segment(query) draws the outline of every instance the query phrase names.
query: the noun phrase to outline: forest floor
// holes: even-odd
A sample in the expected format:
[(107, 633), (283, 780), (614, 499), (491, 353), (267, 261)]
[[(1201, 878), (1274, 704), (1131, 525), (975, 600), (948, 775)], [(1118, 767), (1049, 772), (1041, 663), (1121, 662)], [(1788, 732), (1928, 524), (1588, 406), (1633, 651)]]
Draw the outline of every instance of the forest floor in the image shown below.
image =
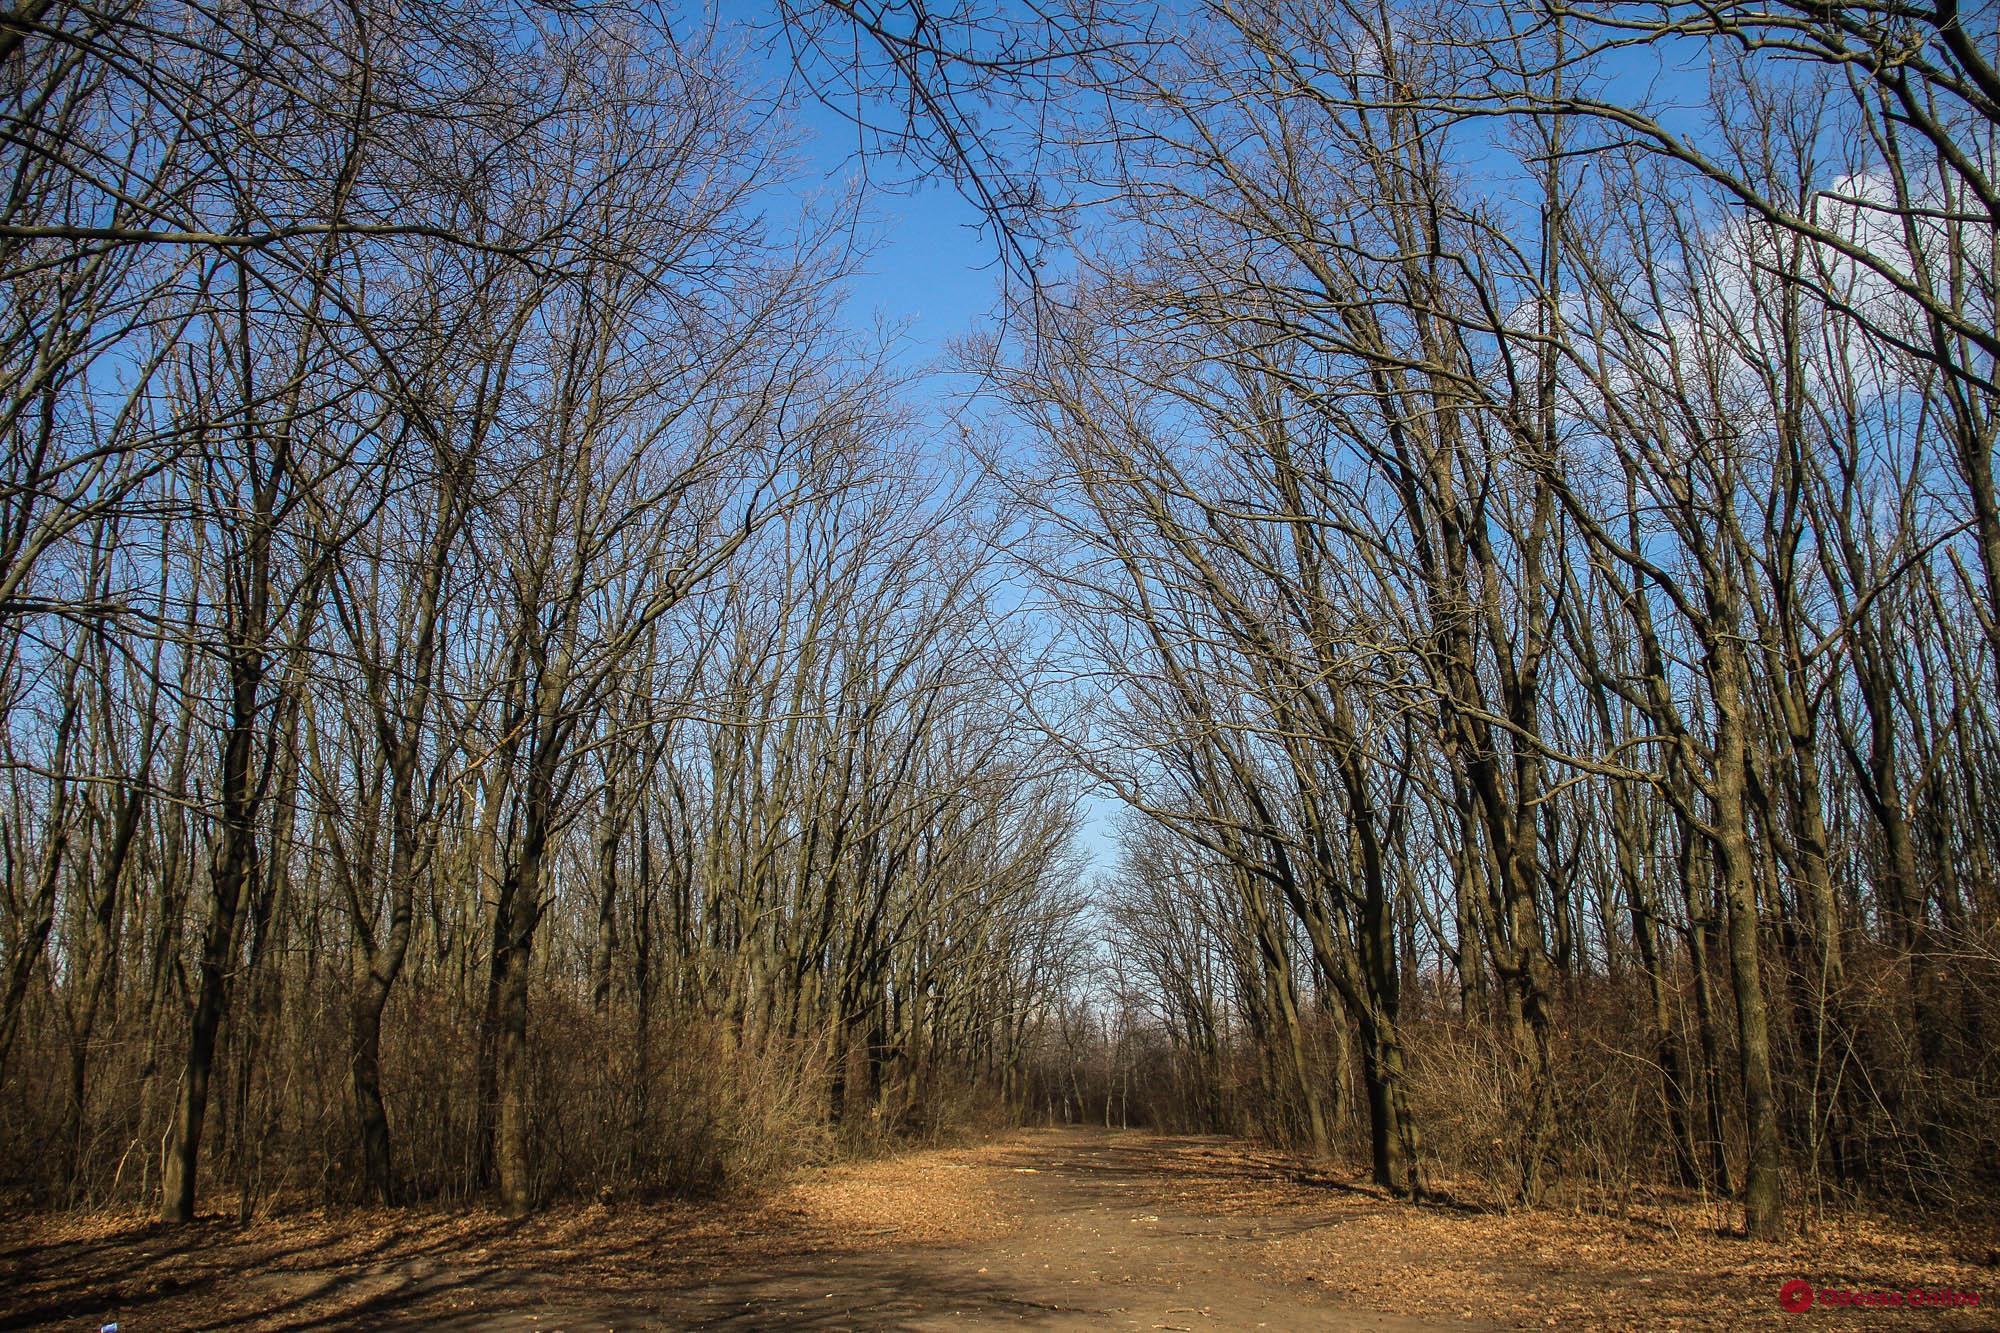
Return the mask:
[[(0, 1221), (0, 1327), (160, 1329), (374, 1328), (582, 1330), (640, 1328), (934, 1329), (982, 1323), (1064, 1328), (1397, 1330), (1495, 1328), (2000, 1328), (2000, 1261), (1991, 1233), (1937, 1232), (1874, 1220), (1822, 1218), (1809, 1238), (1755, 1245), (1720, 1234), (1717, 1209), (1654, 1206), (1612, 1215), (1402, 1204), (1338, 1171), (1318, 1171), (1234, 1140), (1068, 1129), (1010, 1133), (985, 1144), (812, 1170), (758, 1201), (563, 1207), (517, 1222), (479, 1211), (328, 1210), (168, 1229), (125, 1215), (58, 1215)], [(1979, 1293), (1978, 1309), (1780, 1309), (1779, 1287), (1800, 1278), (1819, 1288), (1895, 1291), (1954, 1289)]]

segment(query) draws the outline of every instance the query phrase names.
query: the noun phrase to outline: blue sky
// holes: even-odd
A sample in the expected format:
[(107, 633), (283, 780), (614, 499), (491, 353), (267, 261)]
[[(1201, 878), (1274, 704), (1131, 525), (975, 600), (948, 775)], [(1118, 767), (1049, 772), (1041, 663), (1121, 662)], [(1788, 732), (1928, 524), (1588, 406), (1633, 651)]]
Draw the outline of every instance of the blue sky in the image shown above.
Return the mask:
[(879, 321), (904, 328), (905, 341), (899, 360), (912, 368), (937, 361), (949, 342), (984, 322), (994, 309), (998, 289), (992, 239), (978, 231), (976, 211), (948, 184), (924, 184), (914, 192), (891, 195), (876, 190), (868, 203), (882, 219), (864, 269), (852, 283), (847, 318), (865, 328)]
[[(928, 181), (912, 187), (893, 184), (901, 166), (894, 163), (874, 173), (894, 186), (869, 188), (863, 205), (872, 218), (870, 252), (861, 273), (851, 282), (845, 322), (858, 330), (872, 329), (878, 322), (904, 329), (895, 362), (901, 370), (931, 372), (927, 380), (912, 387), (921, 410), (926, 399), (940, 404), (966, 387), (942, 366), (952, 341), (990, 321), (996, 311), (1001, 276), (994, 236), (980, 228), (978, 211), (947, 180)], [(808, 106), (797, 117), (815, 137), (806, 147), (815, 176), (836, 187), (860, 175), (852, 128), (824, 107)], [(1116, 857), (1114, 822), (1121, 806), (1107, 795), (1086, 798), (1079, 847), (1090, 860), (1086, 875), (1111, 871)], [(953, 448), (949, 436), (939, 445)]]
[[(843, 323), (866, 336), (879, 326), (900, 330), (892, 359), (897, 370), (921, 376), (909, 389), (915, 406), (939, 428), (935, 448), (956, 448), (956, 437), (941, 409), (969, 386), (947, 369), (950, 343), (990, 322), (996, 315), (1002, 277), (995, 237), (980, 226), (980, 214), (947, 179), (917, 180), (908, 162), (863, 162), (854, 128), (836, 112), (805, 97), (787, 115), (803, 136), (792, 146), (806, 166), (797, 188), (839, 197), (855, 184), (862, 186), (864, 260), (848, 287)], [(1087, 798), (1079, 845), (1090, 861), (1088, 874), (1110, 870), (1115, 859), (1114, 822), (1120, 806), (1109, 797)], [(785, 53), (771, 51), (774, 84), (784, 77), (775, 64)]]
[(796, 148), (805, 162), (807, 189), (822, 188), (836, 196), (857, 183), (862, 187), (863, 239), (868, 252), (861, 273), (851, 282), (845, 320), (856, 329), (870, 330), (879, 322), (904, 328), (897, 361), (900, 368), (915, 369), (938, 360), (951, 340), (973, 329), (994, 311), (998, 290), (997, 253), (992, 236), (981, 231), (979, 213), (947, 179), (917, 180), (917, 168), (907, 162), (862, 160), (854, 127), (834, 111), (806, 97), (788, 116), (803, 134)]

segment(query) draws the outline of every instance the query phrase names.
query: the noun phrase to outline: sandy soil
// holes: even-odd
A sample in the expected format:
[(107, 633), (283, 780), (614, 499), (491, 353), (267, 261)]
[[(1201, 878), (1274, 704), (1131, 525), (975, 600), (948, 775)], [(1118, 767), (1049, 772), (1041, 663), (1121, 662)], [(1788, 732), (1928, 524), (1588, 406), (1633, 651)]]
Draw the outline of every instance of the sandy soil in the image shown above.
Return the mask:
[[(1823, 1222), (1809, 1238), (1756, 1246), (1718, 1234), (1714, 1210), (1657, 1207), (1618, 1217), (1400, 1204), (1340, 1173), (1316, 1171), (1235, 1141), (1076, 1130), (1013, 1133), (987, 1144), (813, 1171), (757, 1204), (617, 1205), (558, 1209), (518, 1223), (485, 1212), (313, 1211), (238, 1226), (220, 1219), (168, 1230), (128, 1216), (62, 1216), (0, 1223), (0, 1327), (157, 1329), (376, 1328), (580, 1330), (646, 1328), (932, 1329), (989, 1323), (1058, 1328), (1408, 1330), (1454, 1328), (2000, 1327), (2000, 1268), (1987, 1231), (1933, 1232), (1872, 1222)], [(1778, 1289), (1793, 1278), (1824, 1288), (1978, 1291), (1980, 1309), (1781, 1310)]]

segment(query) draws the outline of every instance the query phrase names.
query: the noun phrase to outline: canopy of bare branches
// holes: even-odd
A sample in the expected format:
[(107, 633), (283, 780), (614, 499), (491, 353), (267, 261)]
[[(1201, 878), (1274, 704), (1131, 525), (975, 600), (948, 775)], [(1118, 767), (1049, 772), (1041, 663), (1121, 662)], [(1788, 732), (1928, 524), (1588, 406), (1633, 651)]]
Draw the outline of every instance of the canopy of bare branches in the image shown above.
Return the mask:
[[(2000, 12), (1954, 5), (1225, 1), (1179, 6), (782, 3), (753, 23), (638, 7), (507, 0), (426, 5), (33, 1), (0, 19), (0, 1187), (45, 1204), (143, 1201), (176, 1222), (205, 1200), (495, 1198), (512, 1213), (564, 1194), (712, 1188), (857, 1141), (942, 1130), (975, 1114), (1133, 1119), (1365, 1156), (1379, 1184), (1413, 1197), (1470, 1178), (1509, 1198), (1687, 1188), (1736, 1197), (1755, 1237), (1834, 1197), (1991, 1198), (2000, 1132)], [(802, 90), (848, 127), (879, 181), (937, 176), (979, 207), (1007, 303), (992, 336), (957, 348), (959, 402), (852, 332), (852, 203), (807, 204), (778, 108)], [(1088, 798), (1119, 810), (1096, 876), (1080, 849)]]

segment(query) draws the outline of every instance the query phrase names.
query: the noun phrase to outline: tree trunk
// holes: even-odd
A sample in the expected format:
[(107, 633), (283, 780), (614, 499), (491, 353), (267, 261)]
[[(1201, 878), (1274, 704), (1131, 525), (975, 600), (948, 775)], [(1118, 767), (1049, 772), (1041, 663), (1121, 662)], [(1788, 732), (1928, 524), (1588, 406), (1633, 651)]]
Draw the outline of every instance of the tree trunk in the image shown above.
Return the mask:
[[(1783, 1234), (1782, 1158), (1771, 1059), (1767, 1006), (1760, 973), (1759, 922), (1747, 816), (1747, 725), (1744, 665), (1740, 647), (1724, 633), (1716, 635), (1710, 645), (1717, 718), (1714, 788), (1715, 841), (1727, 910), (1726, 931), (1731, 982), (1737, 1009), (1739, 1052), (1747, 1136), (1747, 1149), (1743, 1195), (1746, 1233), (1751, 1239), (1776, 1239)], [(1734, 627), (1734, 616), (1718, 617), (1723, 625)]]
[(217, 1036), (225, 1009), (228, 979), (245, 889), (255, 869), (255, 824), (258, 793), (252, 770), (259, 688), (263, 678), (262, 654), (255, 647), (231, 654), (231, 712), (223, 757), (223, 828), (211, 866), (208, 914), (199, 966), (199, 980), (186, 1057), (163, 1169), (162, 1222), (187, 1223), (194, 1218), (200, 1148)]
[(393, 1203), (392, 1163), (390, 1130), (381, 1088), (381, 1024), (390, 989), (387, 979), (379, 976), (370, 967), (356, 985), (350, 1003), (350, 1057), (351, 1079), (358, 1121), (361, 1158), (361, 1185), (364, 1198), (375, 1203)]

